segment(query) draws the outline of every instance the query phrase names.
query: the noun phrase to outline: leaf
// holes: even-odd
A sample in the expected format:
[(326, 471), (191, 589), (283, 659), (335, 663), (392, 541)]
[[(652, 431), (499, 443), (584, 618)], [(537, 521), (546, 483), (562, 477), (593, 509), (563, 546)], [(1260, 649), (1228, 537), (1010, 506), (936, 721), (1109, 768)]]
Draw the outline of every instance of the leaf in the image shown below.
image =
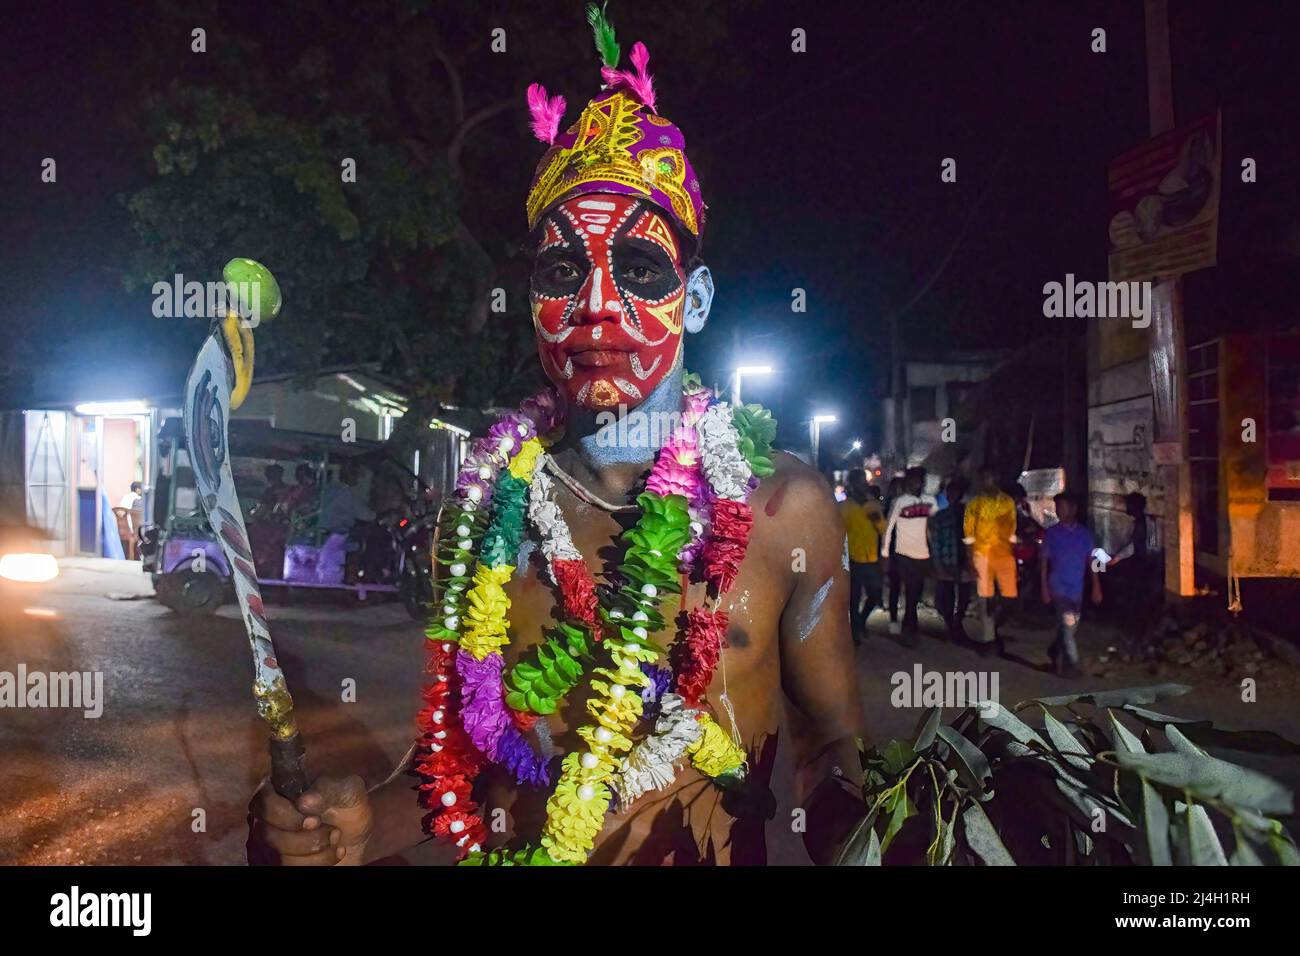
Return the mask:
[(992, 778), (992, 772), (987, 757), (967, 738), (949, 726), (940, 726), (937, 731), (939, 737), (951, 747), (959, 762), (958, 771), (967, 784), (981, 791), (985, 789), (985, 780)]
[(922, 753), (932, 745), (942, 716), (942, 708), (928, 708), (922, 715), (918, 723), (915, 741), (912, 746), (914, 753)]
[(1048, 707), (1056, 707), (1077, 702), (1089, 703), (1100, 708), (1123, 706), (1129, 704), (1144, 704), (1185, 694), (1192, 690), (1191, 686), (1172, 683), (1131, 688), (1086, 692), (1049, 698), (1034, 698), (1033, 701)]
[(972, 802), (962, 814), (966, 842), (970, 849), (989, 866), (1015, 866), (1014, 861), (988, 817), (977, 802)]
[(882, 848), (878, 837), (873, 827), (870, 831), (870, 839), (865, 864), (869, 866), (882, 866)]
[(1145, 838), (1146, 848), (1149, 864), (1155, 866), (1172, 866), (1169, 837), (1169, 815), (1168, 808), (1161, 794), (1144, 779), (1140, 779), (1143, 809), (1141, 829)]
[[(877, 814), (873, 812), (866, 815), (856, 824), (841, 848), (834, 862), (834, 866), (852, 866), (879, 865), (879, 842), (873, 827)], [(875, 848), (876, 863), (870, 863), (873, 844)]]
[(1167, 725), (1164, 729), (1167, 737), (1176, 751), (1192, 756), (1210, 756), (1207, 752), (1190, 741), (1173, 725)]
[(955, 830), (954, 822), (947, 822), (942, 825), (940, 844), (936, 865), (948, 865), (952, 858), (953, 851), (955, 847)]
[(975, 705), (978, 710), (979, 720), (987, 725), (1006, 732), (1022, 744), (1037, 743), (1046, 748), (1046, 744), (1036, 732), (1007, 709), (994, 702), (980, 702)]
[(1049, 712), (1044, 710), (1045, 731), (1056, 749), (1069, 764), (1077, 769), (1085, 771), (1089, 770), (1093, 762), (1092, 756), (1065, 726)]
[(906, 821), (918, 813), (913, 805), (904, 788), (900, 787), (892, 797), (886, 809), (890, 812), (890, 817), (880, 849), (882, 855), (887, 849)]
[(1199, 866), (1227, 866), (1227, 860), (1220, 842), (1208, 815), (1202, 806), (1193, 804), (1187, 810), (1188, 845), (1191, 864)]
[(1131, 713), (1149, 725), (1163, 728), (1166, 724), (1177, 724), (1184, 736), (1198, 744), (1259, 754), (1282, 755), (1300, 754), (1300, 745), (1270, 731), (1253, 730), (1247, 731), (1230, 731), (1217, 728), (1210, 721), (1185, 718), (1158, 713), (1130, 705), (1124, 705), (1123, 709)]
[(1284, 833), (1273, 833), (1268, 838), (1269, 846), (1277, 856), (1281, 864), (1287, 866), (1300, 866), (1300, 855), (1295, 846)]
[(880, 754), (884, 763), (884, 769), (892, 776), (899, 776), (905, 768), (915, 760), (916, 755), (911, 746), (904, 742), (897, 740), (891, 740)]
[(1210, 756), (1184, 753), (1133, 754), (1116, 752), (1116, 760), (1123, 768), (1137, 773), (1149, 781), (1185, 791), (1203, 800), (1221, 800), (1234, 806), (1247, 807), (1264, 813), (1291, 814), (1293, 806), (1292, 794), (1284, 787), (1265, 775)]
[(1256, 852), (1249, 839), (1244, 836), (1238, 827), (1234, 827), (1235, 846), (1228, 863), (1233, 866), (1260, 866), (1264, 865), (1262, 860)]
[(1107, 709), (1106, 713), (1111, 731), (1111, 737), (1115, 751), (1134, 753), (1146, 753), (1145, 749), (1140, 740), (1119, 721), (1112, 710)]

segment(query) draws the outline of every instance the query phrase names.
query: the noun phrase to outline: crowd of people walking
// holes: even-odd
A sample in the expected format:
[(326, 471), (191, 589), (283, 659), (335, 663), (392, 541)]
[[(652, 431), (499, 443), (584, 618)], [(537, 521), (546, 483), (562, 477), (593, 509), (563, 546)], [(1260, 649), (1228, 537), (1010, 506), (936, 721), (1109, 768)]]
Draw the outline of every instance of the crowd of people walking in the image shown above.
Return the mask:
[[(1001, 628), (1011, 614), (1036, 598), (1055, 616), (1056, 638), (1048, 652), (1057, 673), (1063, 676), (1080, 675), (1077, 631), (1087, 598), (1095, 605), (1101, 601), (1100, 572), (1135, 553), (1132, 545), (1113, 558), (1098, 551), (1092, 533), (1079, 520), (1079, 502), (1068, 491), (1054, 496), (1054, 512), (1037, 521), (1028, 505), (1024, 488), (1017, 484), (1004, 488), (993, 469), (981, 469), (972, 488), (965, 478), (954, 475), (927, 492), (927, 470), (916, 466), (891, 479), (884, 494), (862, 468), (850, 470), (839, 507), (846, 531), (851, 586), (850, 611), (854, 644), (867, 640), (870, 615), (880, 607), (888, 616), (888, 631), (908, 646), (916, 646), (920, 630), (918, 612), (927, 581), (932, 580), (933, 604), (945, 627), (936, 637), (972, 647), (984, 655), (1003, 653)], [(973, 603), (974, 626), (966, 624)]]

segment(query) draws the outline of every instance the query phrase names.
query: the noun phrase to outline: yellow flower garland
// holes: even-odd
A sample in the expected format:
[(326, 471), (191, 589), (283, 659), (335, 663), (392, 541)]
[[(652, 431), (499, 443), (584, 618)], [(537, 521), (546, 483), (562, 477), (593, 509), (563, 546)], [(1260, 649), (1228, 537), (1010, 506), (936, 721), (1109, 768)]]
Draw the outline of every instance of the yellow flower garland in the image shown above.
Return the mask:
[(587, 709), (598, 725), (581, 727), (578, 732), (591, 748), (588, 754), (569, 753), (563, 761), (561, 777), (547, 805), (547, 818), (540, 841), (555, 862), (584, 863), (594, 846), (595, 838), (602, 828), (611, 797), (608, 782), (619, 764), (613, 754), (630, 750), (632, 743), (630, 736), (643, 711), (639, 689), (651, 683), (639, 668), (639, 661), (656, 661), (658, 653), (639, 645), (620, 643), (615, 637), (605, 641), (618, 670), (598, 669), (610, 682), (592, 679), (591, 686), (597, 695), (587, 701)]
[(543, 452), (543, 445), (541, 439), (533, 438), (524, 442), (520, 450), (510, 462), (508, 468), (511, 475), (517, 479), (526, 483), (531, 483), (536, 467), (537, 458)]
[(738, 769), (746, 760), (746, 755), (717, 724), (712, 717), (706, 714), (699, 719), (702, 735), (687, 746), (686, 751), (694, 768), (706, 776), (715, 778)]
[(508, 564), (491, 568), (481, 565), (475, 571), (473, 580), (474, 584), (467, 594), (468, 607), (465, 613), (465, 625), (461, 633), (460, 646), (480, 661), (509, 642), (508, 631), (510, 623), (506, 616), (511, 604), (502, 587), (512, 576), (514, 568)]

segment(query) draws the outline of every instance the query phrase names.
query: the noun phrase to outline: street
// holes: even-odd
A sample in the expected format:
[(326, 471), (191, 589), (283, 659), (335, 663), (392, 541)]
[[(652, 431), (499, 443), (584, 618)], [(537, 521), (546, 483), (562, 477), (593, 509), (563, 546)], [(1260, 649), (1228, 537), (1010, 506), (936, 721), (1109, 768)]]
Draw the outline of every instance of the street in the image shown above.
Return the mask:
[[(21, 660), (30, 670), (103, 670), (106, 702), (98, 720), (59, 710), (5, 710), (0, 718), (0, 745), (7, 767), (0, 781), (0, 863), (171, 864), (242, 863), (247, 801), (268, 767), (265, 729), (253, 708), (248, 644), (233, 602), (209, 618), (180, 618), (153, 600), (148, 578), (129, 562), (66, 560), (61, 577), (31, 601), (58, 613), (57, 620), (24, 619), (35, 627), (3, 636), (0, 669), (12, 672)], [(293, 607), (267, 602), (278, 654), (289, 677), (312, 768), (359, 772), (371, 782), (385, 778), (409, 744), (421, 669), (421, 631), (397, 603), (351, 609), (330, 593)], [(341, 703), (347, 679), (355, 681), (355, 703)]]
[[(103, 716), (87, 720), (79, 710), (0, 710), (0, 747), (6, 768), (0, 778), (0, 864), (243, 864), (246, 802), (268, 767), (265, 733), (252, 705), (246, 639), (232, 603), (210, 618), (179, 618), (152, 599), (149, 579), (128, 562), (69, 558), (57, 580), (19, 602), (38, 616), (7, 606), (0, 652), (0, 670), (103, 671)], [(267, 603), (277, 649), (294, 694), (312, 772), (359, 772), (371, 785), (385, 779), (409, 745), (422, 667), (421, 630), (396, 603), (355, 606), (329, 594)], [(1153, 675), (1136, 666), (1069, 682), (1045, 672), (1048, 629), (1010, 628), (1006, 657), (987, 659), (929, 636), (940, 631), (937, 615), (925, 607), (920, 645), (910, 650), (886, 633), (884, 613), (876, 612), (869, 640), (858, 652), (859, 682), (871, 734), (878, 743), (911, 734), (919, 711), (891, 705), (891, 677), (920, 663), (926, 671), (996, 671), (1002, 703), (1089, 689), (1175, 682), (1198, 684), (1193, 693), (1158, 706), (1162, 712), (1206, 718), (1227, 729), (1267, 729), (1300, 741), (1300, 709), (1294, 707), (1294, 684), (1260, 683), (1258, 703), (1243, 703), (1237, 685), (1188, 672)], [(802, 846), (789, 827), (791, 796), (776, 785), (779, 809), (768, 827), (769, 855), (773, 863), (807, 863)], [(1227, 758), (1273, 775), (1293, 789), (1300, 785), (1300, 758), (1225, 754)], [(1080, 635), (1085, 660), (1096, 660), (1116, 636), (1106, 626), (1086, 625)], [(790, 779), (789, 754), (778, 755), (776, 780)], [(355, 702), (344, 702), (348, 684), (355, 681)]]

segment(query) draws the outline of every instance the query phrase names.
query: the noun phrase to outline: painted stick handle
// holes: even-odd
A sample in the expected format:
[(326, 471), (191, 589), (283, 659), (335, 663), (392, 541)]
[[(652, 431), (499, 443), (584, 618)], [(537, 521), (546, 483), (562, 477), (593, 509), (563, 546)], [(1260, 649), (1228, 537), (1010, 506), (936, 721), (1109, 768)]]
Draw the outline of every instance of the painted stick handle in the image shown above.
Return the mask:
[(270, 737), (271, 777), (272, 786), (278, 795), (292, 802), (308, 788), (309, 784), (306, 771), (305, 752), (299, 732), (295, 731), (289, 738), (279, 738), (274, 736)]

